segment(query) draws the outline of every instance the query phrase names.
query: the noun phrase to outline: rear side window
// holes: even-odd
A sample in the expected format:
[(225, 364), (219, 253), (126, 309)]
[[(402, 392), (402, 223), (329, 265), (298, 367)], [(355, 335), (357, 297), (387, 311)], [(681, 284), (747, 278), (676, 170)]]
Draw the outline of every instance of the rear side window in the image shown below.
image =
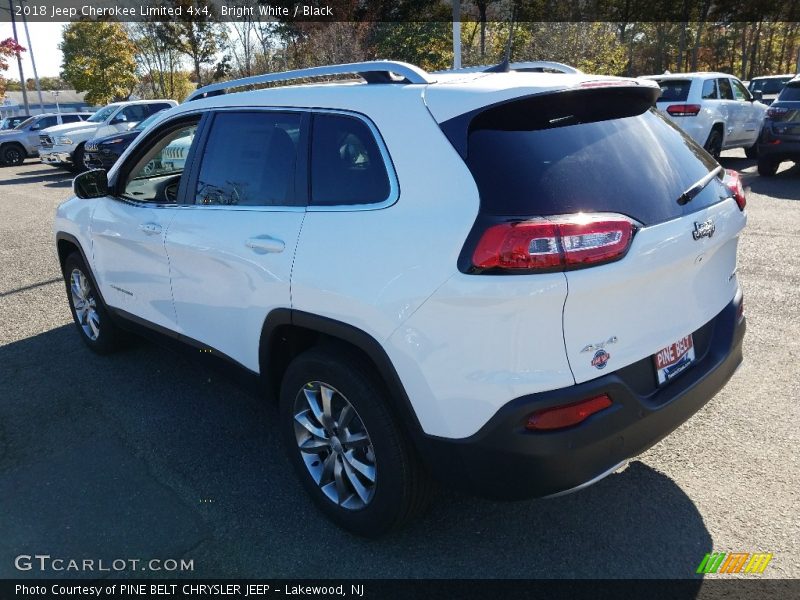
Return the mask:
[(661, 94), (657, 101), (685, 101), (688, 97), (691, 84), (691, 80), (671, 80), (673, 79), (657, 81), (661, 89)]
[(721, 78), (717, 80), (721, 99), (732, 100), (734, 99), (733, 91), (730, 82), (727, 78)]
[(62, 119), (63, 123), (73, 123), (81, 121), (80, 117), (77, 115), (62, 115)]
[(215, 115), (204, 151), (196, 188), (195, 203), (203, 205), (252, 206), (285, 206), (294, 204), (294, 182), (300, 133), (301, 115), (292, 113), (254, 112), (222, 112)]
[(619, 114), (627, 99), (595, 91), (592, 95), (575, 93), (532, 97), (488, 110), (474, 118), (468, 134), (467, 164), (475, 179), (480, 193), (482, 214), (515, 217), (545, 216), (583, 212), (614, 212), (627, 215), (647, 225), (664, 222), (720, 201), (721, 186), (710, 185), (683, 208), (676, 202), (680, 195), (717, 166), (716, 162), (699, 146), (642, 101), (627, 101), (631, 108), (628, 114)]
[(362, 119), (336, 114), (316, 114), (314, 118), (312, 133), (311, 172), (311, 204), (320, 206), (373, 204), (386, 201), (390, 197), (391, 187), (385, 162), (371, 130)]
[(172, 108), (171, 104), (163, 103), (152, 104), (146, 105), (146, 112), (147, 116), (149, 116), (166, 109)]
[(800, 101), (800, 82), (796, 83), (798, 84), (788, 85), (781, 91), (777, 101)]
[(717, 87), (716, 80), (711, 79), (703, 82), (702, 95), (702, 99), (717, 99)]

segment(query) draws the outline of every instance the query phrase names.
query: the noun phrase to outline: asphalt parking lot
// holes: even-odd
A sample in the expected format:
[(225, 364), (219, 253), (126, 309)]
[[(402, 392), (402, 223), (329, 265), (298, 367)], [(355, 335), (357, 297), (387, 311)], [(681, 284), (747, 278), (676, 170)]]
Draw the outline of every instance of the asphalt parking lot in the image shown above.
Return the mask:
[(740, 245), (739, 270), (748, 321), (744, 364), (725, 389), (685, 425), (619, 473), (578, 494), (552, 500), (498, 503), (442, 491), (428, 515), (410, 528), (380, 541), (365, 541), (343, 533), (319, 515), (291, 473), (273, 425), (277, 412), (240, 379), (186, 352), (176, 352), (144, 340), (112, 357), (96, 357), (83, 346), (72, 324), (53, 246), (51, 226), (55, 206), (70, 194), (70, 174), (32, 161), (0, 171), (0, 578), (39, 575), (15, 570), (13, 558), (21, 554), (46, 554), (67, 559), (192, 558), (194, 572), (170, 574), (196, 577), (485, 578), (591, 577), (692, 577), (705, 552), (774, 552), (765, 577), (800, 578), (800, 317), (800, 168), (787, 163), (774, 179), (758, 178), (754, 164), (738, 151), (724, 154), (723, 165), (744, 171), (747, 186), (749, 223)]

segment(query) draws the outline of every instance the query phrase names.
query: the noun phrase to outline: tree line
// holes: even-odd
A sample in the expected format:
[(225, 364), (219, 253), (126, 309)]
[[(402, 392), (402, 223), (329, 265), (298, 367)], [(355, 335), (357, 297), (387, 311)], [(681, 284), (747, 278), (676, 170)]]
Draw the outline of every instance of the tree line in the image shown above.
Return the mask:
[[(430, 70), (449, 68), (454, 61), (450, 2), (442, 0), (397, 0), (393, 2), (350, 3), (352, 22), (281, 22), (254, 15), (236, 23), (222, 22), (214, 11), (168, 22), (148, 21), (128, 24), (106, 21), (80, 21), (65, 25), (60, 46), (64, 56), (60, 80), (48, 81), (46, 85), (69, 86), (87, 93), (87, 103), (99, 104), (131, 97), (183, 99), (196, 87), (219, 80), (318, 65), (376, 59), (404, 60)], [(593, 21), (569, 20), (576, 15), (564, 13), (572, 4), (545, 0), (470, 0), (461, 3), (461, 41), (463, 65), (493, 64), (502, 61), (513, 23), (512, 60), (551, 60), (570, 64), (590, 73), (633, 76), (666, 72), (721, 71), (746, 79), (761, 75), (796, 72), (800, 49), (800, 0), (787, 0), (780, 13), (764, 11), (738, 14), (727, 0), (679, 0), (669, 3), (664, 0), (609, 0), (615, 20)], [(166, 0), (184, 8), (201, 5), (200, 0)], [(238, 5), (258, 5), (259, 0), (239, 0)], [(669, 15), (670, 21), (652, 20), (653, 15)]]

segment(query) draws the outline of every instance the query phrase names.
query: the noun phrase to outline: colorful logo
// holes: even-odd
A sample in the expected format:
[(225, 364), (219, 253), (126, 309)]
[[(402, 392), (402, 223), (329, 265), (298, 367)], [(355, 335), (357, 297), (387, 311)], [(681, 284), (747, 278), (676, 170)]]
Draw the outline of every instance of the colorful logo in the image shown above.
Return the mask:
[(720, 552), (718, 553), (707, 553), (696, 570), (696, 573), (701, 574), (719, 573), (723, 574), (738, 573), (742, 572), (747, 573), (758, 574), (763, 573), (773, 556), (773, 553), (728, 553)]
[(594, 355), (592, 359), (591, 364), (598, 369), (604, 369), (612, 356), (608, 352), (603, 349), (599, 349)]

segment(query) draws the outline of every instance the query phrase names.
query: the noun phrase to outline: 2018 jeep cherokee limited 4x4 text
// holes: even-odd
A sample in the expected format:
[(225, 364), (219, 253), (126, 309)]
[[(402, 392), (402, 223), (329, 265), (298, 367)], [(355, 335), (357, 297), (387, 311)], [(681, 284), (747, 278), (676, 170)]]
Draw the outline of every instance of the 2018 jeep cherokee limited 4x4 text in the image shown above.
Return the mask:
[[(280, 423), (291, 463), (318, 506), (338, 524), (362, 535), (377, 535), (403, 523), (424, 508), (431, 480), (444, 481), (472, 492), (505, 498), (553, 495), (585, 486), (657, 442), (701, 408), (727, 381), (740, 363), (745, 325), (736, 271), (737, 239), (746, 222), (742, 186), (696, 144), (652, 109), (660, 89), (649, 81), (547, 73), (427, 73), (405, 63), (371, 62), (262, 76), (200, 88), (185, 104), (166, 112), (129, 147), (109, 173), (94, 170), (75, 178), (76, 197), (59, 206), (54, 231), (70, 304), (81, 338), (100, 354), (115, 349), (132, 324), (148, 327), (217, 353), (260, 375), (280, 403)], [(365, 83), (341, 82), (228, 93), (247, 85), (346, 73), (359, 74)]]

